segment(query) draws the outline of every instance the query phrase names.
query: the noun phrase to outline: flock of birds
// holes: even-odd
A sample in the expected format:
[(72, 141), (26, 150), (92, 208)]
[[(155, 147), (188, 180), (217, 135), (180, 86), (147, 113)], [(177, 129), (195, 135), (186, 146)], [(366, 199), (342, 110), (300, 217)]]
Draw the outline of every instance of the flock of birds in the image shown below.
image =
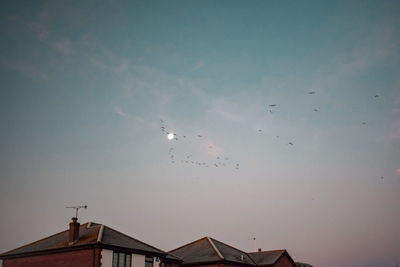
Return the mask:
[[(193, 156), (193, 154), (188, 154), (178, 159), (176, 155), (174, 147), (170, 147), (168, 153), (170, 161), (172, 164), (176, 163), (189, 164), (194, 166), (210, 168), (208, 167), (226, 167), (233, 166), (234, 170), (239, 170), (240, 164), (238, 163), (234, 163), (232, 164), (230, 158), (227, 156), (215, 156), (213, 160), (209, 161), (200, 160), (196, 160)], [(203, 139), (203, 134), (197, 134), (194, 136), (183, 135), (179, 135), (176, 133), (167, 131), (166, 128), (167, 128), (166, 123), (163, 119), (160, 119), (161, 126), (160, 127), (162, 134), (167, 137), (170, 141), (178, 141), (182, 139), (186, 139), (188, 140), (192, 138)], [(211, 151), (215, 148), (211, 145), (209, 145), (208, 148)]]
[[(268, 104), (267, 107), (268, 111), (270, 114), (274, 114), (275, 113), (274, 108), (278, 107), (277, 106), (277, 104)], [(289, 141), (288, 140), (287, 145), (291, 146), (295, 146), (294, 145), (293, 141)], [(317, 93), (314, 91), (310, 91), (306, 94), (313, 95)], [(314, 112), (318, 112), (319, 111), (318, 108), (314, 108), (313, 110)], [(261, 133), (262, 131), (262, 129), (258, 129), (258, 132)], [(280, 136), (278, 135), (276, 135), (276, 138), (280, 138)]]
[[(188, 154), (178, 159), (176, 155), (173, 147), (171, 147), (168, 152), (169, 158), (172, 164), (176, 163), (189, 164), (194, 166), (205, 167), (225, 167), (230, 166), (234, 168), (235, 170), (239, 170), (239, 163), (232, 163), (229, 157), (220, 155), (215, 157), (210, 161), (198, 160), (194, 159), (192, 154)], [(193, 136), (183, 135), (179, 135), (176, 133), (168, 131), (166, 122), (162, 119), (160, 119), (160, 128), (163, 135), (167, 137), (171, 141), (188, 140), (194, 138), (203, 139), (203, 134), (196, 134)], [(274, 103), (272, 104), (267, 104), (267, 113), (274, 114), (276, 109), (278, 105)], [(291, 140), (286, 143), (289, 146), (294, 146), (294, 141)], [(314, 95), (317, 93), (314, 91), (310, 91), (306, 93), (309, 95)], [(318, 108), (314, 108), (313, 111), (318, 113), (319, 109)], [(209, 145), (207, 149), (212, 150), (213, 146)], [(258, 133), (262, 133), (262, 129), (258, 129)], [(361, 124), (365, 125), (367, 124), (364, 120)], [(374, 98), (380, 97), (377, 93)], [(277, 135), (275, 136), (277, 139), (281, 136)], [(383, 176), (379, 177), (383, 180), (384, 178)]]

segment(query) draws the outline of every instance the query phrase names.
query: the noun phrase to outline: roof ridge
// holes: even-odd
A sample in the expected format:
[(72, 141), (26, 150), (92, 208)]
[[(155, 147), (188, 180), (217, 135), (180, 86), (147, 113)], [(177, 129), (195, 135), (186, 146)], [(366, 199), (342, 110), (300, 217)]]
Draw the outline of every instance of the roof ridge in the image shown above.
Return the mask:
[(221, 253), (218, 249), (213, 242), (210, 237), (206, 237), (209, 242), (217, 254), (220, 258), (222, 260), (224, 259), (223, 255)]
[(130, 236), (121, 232), (110, 227), (106, 225), (104, 225), (105, 228), (109, 228), (109, 229), (114, 231), (127, 237), (132, 239), (136, 241), (152, 248), (158, 250), (163, 253), (167, 254), (169, 253), (161, 249), (155, 247), (144, 242)]
[(237, 248), (223, 242), (218, 240), (211, 237), (210, 238), (218, 242), (223, 244), (224, 245), (239, 251), (245, 253), (243, 254), (248, 254), (248, 253)]
[(223, 242), (213, 238), (209, 238), (212, 239), (226, 246), (236, 250), (245, 254), (251, 261), (252, 262), (256, 265), (258, 264), (253, 260), (249, 254), (250, 253), (248, 253), (237, 248)]
[(201, 238), (196, 240), (189, 243), (183, 245), (177, 248), (173, 249), (168, 252), (169, 253), (173, 251), (175, 251), (182, 248), (187, 246), (190, 245), (191, 245), (202, 240), (207, 238), (208, 237), (203, 237)]
[(247, 252), (247, 254), (255, 254), (260, 253), (275, 252), (284, 252), (287, 250), (285, 249), (278, 249), (274, 250), (269, 250), (259, 251), (251, 252)]

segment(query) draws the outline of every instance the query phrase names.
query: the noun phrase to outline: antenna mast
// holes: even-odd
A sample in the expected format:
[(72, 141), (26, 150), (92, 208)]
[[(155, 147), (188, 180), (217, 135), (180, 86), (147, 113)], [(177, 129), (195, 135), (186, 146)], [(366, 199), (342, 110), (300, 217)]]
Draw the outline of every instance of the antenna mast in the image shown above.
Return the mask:
[(82, 208), (87, 209), (87, 205), (82, 205), (84, 206), (75, 206), (65, 207), (68, 208), (75, 209), (75, 214), (76, 212), (75, 218), (78, 218), (78, 210)]

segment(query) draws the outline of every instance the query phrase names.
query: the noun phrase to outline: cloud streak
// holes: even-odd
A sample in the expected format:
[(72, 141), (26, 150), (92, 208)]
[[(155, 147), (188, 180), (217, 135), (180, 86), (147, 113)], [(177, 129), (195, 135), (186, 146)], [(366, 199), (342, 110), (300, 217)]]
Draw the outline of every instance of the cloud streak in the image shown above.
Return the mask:
[(40, 71), (37, 67), (30, 63), (26, 61), (21, 61), (11, 62), (4, 59), (0, 57), (0, 64), (4, 66), (9, 69), (19, 72), (23, 74), (27, 77), (33, 80), (48, 80), (48, 75)]
[(117, 106), (114, 106), (113, 108), (115, 113), (122, 117), (128, 117), (128, 114), (124, 111), (123, 110), (123, 109)]
[(59, 39), (61, 40), (57, 40), (50, 43), (50, 46), (54, 48), (55, 50), (64, 55), (68, 55), (72, 53), (72, 48), (71, 41), (67, 39)]

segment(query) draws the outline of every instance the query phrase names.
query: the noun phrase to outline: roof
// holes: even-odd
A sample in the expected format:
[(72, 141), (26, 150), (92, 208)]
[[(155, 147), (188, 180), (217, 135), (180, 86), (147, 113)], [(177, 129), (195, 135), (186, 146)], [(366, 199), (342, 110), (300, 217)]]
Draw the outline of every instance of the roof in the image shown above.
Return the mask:
[[(119, 247), (141, 252), (166, 256), (167, 252), (163, 251), (115, 230), (107, 226), (91, 222), (80, 225), (78, 241), (72, 244), (69, 244), (69, 229), (45, 238), (1, 254), (0, 257), (4, 257), (29, 253), (34, 253), (60, 249), (75, 248), (82, 246), (98, 244), (96, 245), (105, 245)], [(176, 259), (176, 257), (171, 256), (170, 259)]]
[(175, 254), (183, 260), (183, 264), (193, 264), (206, 263), (227, 261), (241, 264), (250, 265), (255, 265), (252, 259), (244, 252), (240, 250), (212, 238), (208, 237), (205, 237), (200, 239), (175, 249), (168, 252)]
[(248, 253), (248, 254), (257, 265), (271, 265), (275, 263), (281, 256), (283, 254), (287, 251), (285, 250), (273, 250), (271, 251), (264, 251)]

